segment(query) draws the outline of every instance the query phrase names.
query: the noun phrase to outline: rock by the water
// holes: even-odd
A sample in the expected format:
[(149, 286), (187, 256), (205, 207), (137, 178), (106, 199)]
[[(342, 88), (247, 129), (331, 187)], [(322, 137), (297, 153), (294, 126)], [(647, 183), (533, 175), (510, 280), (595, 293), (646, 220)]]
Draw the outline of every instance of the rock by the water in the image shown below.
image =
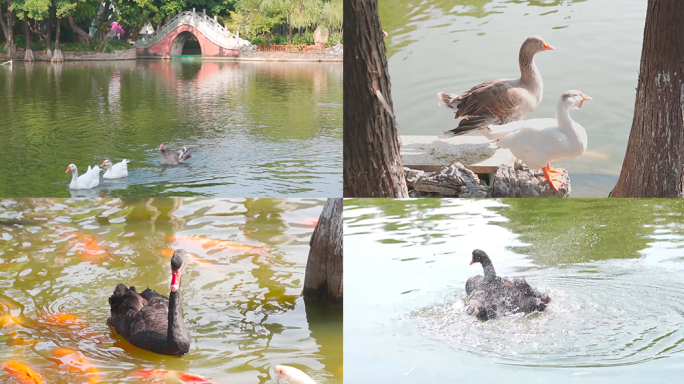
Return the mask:
[(527, 197), (532, 198), (561, 197), (568, 197), (571, 191), (570, 180), (567, 170), (564, 169), (560, 179), (566, 184), (561, 185), (559, 191), (555, 191), (551, 185), (544, 177), (543, 171), (539, 170), (530, 170), (527, 166), (517, 161), (513, 166), (503, 166), (499, 168), (495, 176), (493, 185), (491, 190), (490, 197)]
[(243, 51), (258, 51), (259, 46), (254, 44), (249, 43), (251, 44), (242, 45), (240, 46), (240, 50)]
[(331, 53), (338, 54), (342, 54), (343, 52), (343, 46), (338, 40), (338, 43), (333, 46), (332, 49)]
[(478, 177), (475, 173), (468, 169), (460, 163), (455, 163), (437, 172), (428, 172), (413, 170), (405, 168), (407, 186), (415, 192), (412, 197), (465, 197), (482, 198), (487, 197), (488, 187)]
[(494, 197), (498, 198), (511, 197), (528, 197), (532, 198), (551, 197), (568, 197), (571, 191), (569, 175), (565, 169), (560, 178), (566, 183), (560, 187), (559, 191), (555, 191), (545, 178), (541, 170), (531, 170), (521, 163), (517, 162), (512, 166), (501, 166), (495, 175), (493, 185), (489, 186), (473, 172), (460, 163), (455, 163), (436, 172), (427, 172), (408, 168), (404, 168), (407, 185), (411, 197), (465, 197), (477, 198)]
[(327, 28), (324, 26), (320, 25), (314, 30), (313, 35), (315, 45), (316, 44), (323, 44), (323, 45), (327, 44), (329, 37), (329, 32)]

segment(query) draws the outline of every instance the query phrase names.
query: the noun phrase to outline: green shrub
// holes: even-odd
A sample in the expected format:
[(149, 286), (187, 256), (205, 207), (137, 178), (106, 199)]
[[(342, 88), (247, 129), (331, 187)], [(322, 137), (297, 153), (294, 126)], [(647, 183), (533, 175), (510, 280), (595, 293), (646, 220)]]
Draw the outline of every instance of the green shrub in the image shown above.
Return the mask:
[(310, 45), (314, 44), (313, 34), (308, 31), (303, 34), (299, 35), (299, 34), (294, 35), (292, 44), (295, 45)]
[(272, 35), (271, 42), (274, 44), (280, 45), (287, 44), (287, 37), (282, 35), (274, 35), (273, 37)]
[(256, 36), (251, 39), (251, 44), (255, 45), (264, 44), (266, 43), (266, 40), (261, 36)]
[(341, 34), (339, 33), (331, 33), (329, 36), (328, 42), (327, 44), (332, 46), (336, 44), (337, 44), (338, 40), (343, 44), (343, 38)]
[(123, 41), (109, 41), (108, 44), (107, 48), (107, 52), (112, 52), (112, 51), (129, 49), (133, 46), (127, 42)]

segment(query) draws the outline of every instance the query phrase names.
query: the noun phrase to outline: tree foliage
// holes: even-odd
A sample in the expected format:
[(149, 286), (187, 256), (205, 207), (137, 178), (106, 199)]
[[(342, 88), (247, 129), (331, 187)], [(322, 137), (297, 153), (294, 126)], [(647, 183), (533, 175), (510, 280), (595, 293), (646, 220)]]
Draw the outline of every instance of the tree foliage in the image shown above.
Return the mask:
[[(326, 26), (334, 33), (341, 33), (343, 19), (342, 14), (343, 0), (104, 0), (1, 0), (0, 5), (0, 16), (3, 20), (3, 37), (6, 41), (8, 34), (14, 44), (15, 36), (23, 33), (15, 21), (27, 18), (31, 26), (32, 34), (38, 34), (39, 41), (44, 41), (48, 37), (44, 32), (48, 25), (55, 29), (55, 23), (46, 23), (51, 13), (61, 22), (62, 27), (61, 32), (62, 38), (77, 39), (86, 44), (95, 43), (106, 39), (109, 23), (116, 21), (128, 31), (135, 31), (150, 23), (156, 29), (169, 18), (181, 12), (194, 9), (198, 12), (206, 11), (208, 15), (215, 16), (231, 30), (238, 32), (247, 39), (259, 36), (269, 39), (287, 34), (291, 42), (294, 35), (309, 36), (318, 25)], [(94, 38), (88, 35), (88, 30), (92, 26), (98, 30)], [(14, 34), (8, 33), (7, 28), (15, 28)]]

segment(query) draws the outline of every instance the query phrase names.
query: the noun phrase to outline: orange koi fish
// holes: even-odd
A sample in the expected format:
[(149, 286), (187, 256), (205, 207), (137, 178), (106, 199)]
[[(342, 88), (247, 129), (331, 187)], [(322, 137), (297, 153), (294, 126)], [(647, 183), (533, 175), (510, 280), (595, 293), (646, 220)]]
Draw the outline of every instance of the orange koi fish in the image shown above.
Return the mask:
[(27, 345), (34, 345), (40, 342), (39, 340), (35, 340), (25, 339), (21, 337), (16, 335), (16, 333), (14, 333), (9, 335), (8, 345), (16, 345), (20, 346)]
[(181, 380), (186, 383), (214, 384), (217, 384), (199, 376), (187, 373), (174, 371), (165, 370), (149, 369), (135, 371), (134, 375), (139, 377), (146, 378), (160, 378), (166, 380)]
[(189, 236), (180, 235), (176, 236), (171, 236), (167, 238), (169, 241), (190, 245), (197, 245), (204, 249), (233, 250), (244, 252), (259, 252), (259, 253), (267, 251), (270, 247), (266, 246), (254, 246), (229, 242), (224, 240), (210, 239), (197, 236)]
[(13, 361), (9, 361), (3, 364), (3, 370), (7, 371), (14, 378), (22, 383), (35, 384), (45, 384), (41, 376), (31, 368), (20, 362)]
[(0, 328), (2, 328), (7, 325), (14, 325), (17, 323), (16, 322), (13, 317), (9, 314), (3, 314), (5, 315), (0, 315)]
[(95, 237), (87, 235), (77, 230), (69, 230), (72, 228), (61, 227), (59, 228), (70, 229), (62, 233), (62, 236), (67, 239), (73, 251), (79, 255), (84, 261), (94, 261), (98, 262), (104, 260), (107, 252), (99, 243)]
[(298, 220), (298, 223), (306, 227), (313, 228), (315, 228), (317, 225), (319, 221), (318, 218), (307, 218), (309, 219), (304, 219)]
[(41, 318), (44, 322), (51, 326), (55, 326), (65, 328), (69, 328), (76, 325), (83, 325), (83, 321), (76, 316), (71, 314), (65, 313), (51, 313), (42, 315)]
[(98, 371), (92, 363), (80, 353), (72, 349), (60, 347), (53, 350), (52, 353), (58, 359), (56, 359), (61, 364), (68, 366), (72, 370), (85, 373), (89, 375), (88, 381), (91, 383), (96, 383), (99, 379)]
[[(207, 268), (209, 270), (218, 274), (219, 273), (214, 266), (214, 265), (207, 261), (200, 258), (196, 255), (187, 252), (187, 257), (190, 262), (196, 263), (203, 267)], [(172, 257), (175, 251), (172, 249), (160, 249), (160, 254), (167, 257)]]

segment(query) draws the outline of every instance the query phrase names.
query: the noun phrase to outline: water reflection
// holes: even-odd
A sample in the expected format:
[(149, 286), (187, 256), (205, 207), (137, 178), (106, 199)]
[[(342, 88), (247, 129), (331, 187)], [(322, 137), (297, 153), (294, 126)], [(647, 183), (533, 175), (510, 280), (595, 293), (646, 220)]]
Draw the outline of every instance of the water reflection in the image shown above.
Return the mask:
[[(68, 178), (62, 173), (68, 164), (73, 163), (85, 170), (88, 165), (100, 164), (105, 157), (118, 161), (125, 158), (131, 161), (128, 178), (101, 184), (96, 193), (80, 191), (73, 193), (73, 197), (198, 196), (267, 196), (294, 195), (329, 197), (341, 192), (342, 139), (341, 130), (342, 66), (338, 63), (246, 63), (182, 60), (160, 61), (139, 60), (115, 62), (68, 62), (57, 65), (19, 63), (12, 71), (0, 71), (0, 83), (7, 85), (0, 94), (0, 113), (3, 117), (6, 138), (0, 146), (0, 159), (6, 167), (0, 178), (0, 196), (69, 196)], [(179, 167), (173, 172), (160, 170), (158, 147), (161, 142), (171, 147), (195, 146), (195, 154), (187, 167)]]
[[(57, 379), (80, 382), (85, 375), (80, 370), (64, 374), (64, 367), (56, 363), (56, 347), (80, 351), (96, 369), (101, 382), (139, 382), (133, 374), (140, 369), (160, 369), (187, 372), (208, 378), (215, 382), (272, 383), (272, 367), (277, 364), (295, 365), (323, 383), (342, 383), (341, 334), (342, 310), (318, 303), (305, 302), (300, 298), (312, 226), (302, 224), (318, 218), (324, 203), (320, 200), (249, 199), (245, 200), (162, 199), (88, 200), (6, 199), (0, 202), (0, 343), (8, 345), (0, 350), (0, 361), (14, 360), (23, 362), (42, 374), (48, 383)], [(109, 314), (108, 298), (118, 282), (168, 293), (170, 250), (184, 247), (192, 254), (183, 279), (184, 318), (194, 340), (190, 352), (182, 358), (161, 356), (134, 348), (107, 328), (105, 321)]]

